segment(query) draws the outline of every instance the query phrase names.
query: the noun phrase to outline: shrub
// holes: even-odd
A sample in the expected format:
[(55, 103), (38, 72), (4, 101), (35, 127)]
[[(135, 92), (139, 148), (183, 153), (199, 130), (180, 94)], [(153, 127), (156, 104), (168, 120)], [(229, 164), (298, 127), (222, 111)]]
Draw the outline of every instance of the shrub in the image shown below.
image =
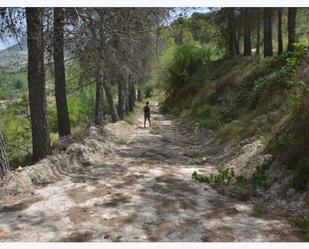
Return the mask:
[(210, 174), (210, 176), (199, 174), (195, 171), (192, 174), (192, 179), (193, 179), (198, 182), (212, 184), (210, 183), (217, 184), (229, 184), (234, 177), (235, 176), (233, 168), (228, 168), (226, 169), (220, 169), (218, 170), (218, 174)]

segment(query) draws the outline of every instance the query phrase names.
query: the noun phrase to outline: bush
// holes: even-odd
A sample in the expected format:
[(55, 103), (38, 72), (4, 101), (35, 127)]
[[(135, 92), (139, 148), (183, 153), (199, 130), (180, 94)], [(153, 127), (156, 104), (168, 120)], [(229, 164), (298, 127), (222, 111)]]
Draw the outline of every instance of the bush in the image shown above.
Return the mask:
[(301, 43), (294, 44), (294, 48), (293, 52), (285, 53), (281, 55), (275, 57), (271, 59), (267, 59), (264, 63), (257, 65), (252, 74), (251, 73), (243, 83), (243, 87), (251, 85), (251, 89), (246, 95), (246, 102), (251, 103), (251, 107), (256, 107), (259, 99), (267, 88), (273, 95), (273, 91), (284, 88), (290, 88), (290, 83), (289, 85), (290, 80), (295, 74), (301, 63), (307, 51), (305, 44)]
[(170, 49), (162, 59), (162, 66), (161, 73), (159, 79), (162, 82), (164, 82), (164, 86), (167, 94), (167, 102), (171, 101), (172, 103), (176, 103), (181, 102), (182, 98), (187, 95), (188, 91), (192, 94), (198, 92), (202, 83), (204, 79), (203, 74), (203, 70), (205, 70), (205, 66), (209, 59), (209, 50), (205, 47), (196, 43), (191, 43), (183, 45), (170, 48)]
[(195, 171), (192, 174), (192, 179), (193, 179), (198, 182), (212, 184), (210, 183), (217, 184), (229, 184), (234, 177), (235, 176), (233, 168), (228, 168), (226, 169), (220, 169), (218, 170), (218, 174), (212, 175), (214, 174), (210, 174), (210, 176), (199, 174)]

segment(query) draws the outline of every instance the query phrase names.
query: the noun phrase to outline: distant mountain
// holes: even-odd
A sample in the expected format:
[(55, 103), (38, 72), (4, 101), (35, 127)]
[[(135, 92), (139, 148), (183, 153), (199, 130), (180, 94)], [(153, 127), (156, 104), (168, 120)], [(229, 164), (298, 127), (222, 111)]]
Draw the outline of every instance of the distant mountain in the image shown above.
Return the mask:
[(14, 70), (14, 71), (25, 67), (27, 63), (27, 39), (25, 38), (20, 41), (20, 42), (13, 45), (5, 49), (1, 50), (0, 51), (0, 67), (4, 67), (10, 70)]
[(11, 46), (4, 50), (6, 50), (12, 52), (27, 50), (27, 40), (28, 39), (24, 38), (20, 41), (18, 42), (20, 43), (17, 43)]

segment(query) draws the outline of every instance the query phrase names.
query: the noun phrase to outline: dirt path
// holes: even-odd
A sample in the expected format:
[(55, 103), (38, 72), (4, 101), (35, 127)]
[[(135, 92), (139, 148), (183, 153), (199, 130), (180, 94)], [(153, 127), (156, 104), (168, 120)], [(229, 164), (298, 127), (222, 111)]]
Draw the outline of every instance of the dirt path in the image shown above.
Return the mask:
[[(190, 134), (184, 134), (168, 116), (161, 115), (156, 111), (153, 115), (153, 127), (149, 129), (142, 128), (143, 121), (140, 115), (131, 129), (117, 131), (119, 142), (114, 144), (114, 152), (97, 158), (78, 172), (67, 173), (62, 180), (47, 185), (38, 189), (33, 193), (33, 197), (16, 207), (2, 208), (0, 214), (0, 241), (6, 241), (289, 241), (298, 240), (290, 223), (283, 219), (265, 219), (254, 217), (251, 204), (237, 202), (221, 195), (207, 185), (193, 182), (190, 176), (194, 170), (205, 170), (205, 166), (199, 166), (194, 164), (189, 152), (194, 150), (195, 146), (190, 139)], [(122, 143), (121, 137), (129, 137), (129, 141)]]

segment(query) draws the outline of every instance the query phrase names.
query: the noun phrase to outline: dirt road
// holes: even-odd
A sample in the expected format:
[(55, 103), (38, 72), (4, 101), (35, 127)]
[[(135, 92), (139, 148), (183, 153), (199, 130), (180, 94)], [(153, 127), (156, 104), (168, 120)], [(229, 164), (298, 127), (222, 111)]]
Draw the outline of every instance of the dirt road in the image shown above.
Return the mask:
[(129, 129), (115, 130), (118, 140), (113, 145), (113, 152), (94, 159), (76, 172), (66, 172), (61, 180), (48, 184), (37, 189), (27, 201), (13, 206), (0, 208), (0, 241), (165, 241), (297, 241), (298, 238), (293, 231), (293, 225), (283, 219), (261, 219), (253, 216), (253, 206), (249, 203), (244, 203), (222, 196), (209, 186), (192, 181), (191, 175), (194, 170), (205, 170), (206, 165), (195, 165), (191, 151), (199, 147), (190, 138), (190, 133), (183, 132), (170, 117), (159, 114), (156, 107), (154, 111), (152, 128), (143, 128), (143, 119), (142, 115), (137, 116), (135, 123)]

